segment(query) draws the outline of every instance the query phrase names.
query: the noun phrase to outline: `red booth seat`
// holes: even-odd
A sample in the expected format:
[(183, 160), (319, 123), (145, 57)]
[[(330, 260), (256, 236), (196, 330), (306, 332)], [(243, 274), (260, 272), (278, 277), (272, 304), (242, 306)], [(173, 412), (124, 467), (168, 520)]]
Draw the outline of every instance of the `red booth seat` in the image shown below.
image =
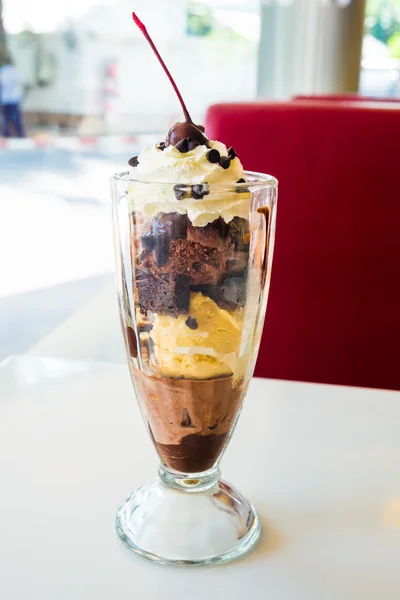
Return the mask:
[(234, 146), (246, 169), (271, 173), (280, 181), (275, 252), (267, 316), (256, 371), (257, 376), (394, 389), (400, 389), (400, 106), (396, 103), (335, 102), (311, 100), (298, 102), (227, 104), (214, 105), (208, 111), (206, 122), (208, 136)]
[(351, 101), (376, 102), (382, 102), (386, 103), (395, 102), (400, 103), (400, 98), (390, 97), (385, 97), (365, 96), (354, 93), (348, 93), (346, 94), (330, 94), (308, 95), (297, 95), (292, 98), (292, 101), (336, 101), (348, 102)]

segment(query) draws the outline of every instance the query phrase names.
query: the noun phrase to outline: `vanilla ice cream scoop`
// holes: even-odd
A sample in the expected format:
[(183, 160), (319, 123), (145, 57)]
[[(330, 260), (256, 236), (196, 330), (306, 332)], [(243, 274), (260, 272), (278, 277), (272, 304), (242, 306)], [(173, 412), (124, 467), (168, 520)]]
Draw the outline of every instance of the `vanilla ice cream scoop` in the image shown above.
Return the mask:
[(156, 314), (150, 336), (154, 344), (154, 350), (160, 369), (160, 374), (171, 377), (186, 377), (196, 379), (205, 379), (213, 377), (232, 374), (234, 359), (238, 355), (242, 332), (242, 310), (229, 311), (221, 308), (210, 298), (198, 292), (190, 295), (189, 315), (182, 315), (177, 318), (165, 315)]

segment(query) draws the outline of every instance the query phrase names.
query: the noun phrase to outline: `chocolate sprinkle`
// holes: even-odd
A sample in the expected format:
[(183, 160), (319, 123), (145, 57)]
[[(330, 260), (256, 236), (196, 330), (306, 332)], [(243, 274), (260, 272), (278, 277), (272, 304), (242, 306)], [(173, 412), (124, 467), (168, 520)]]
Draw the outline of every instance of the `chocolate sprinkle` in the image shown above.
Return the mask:
[(212, 149), (207, 152), (207, 158), (210, 163), (218, 163), (220, 159), (220, 154), (218, 150), (216, 149)]
[(137, 167), (139, 163), (138, 158), (138, 156), (135, 156), (130, 159), (129, 158), (128, 164), (133, 167)]
[(182, 414), (181, 427), (185, 427), (194, 428), (195, 426), (192, 422), (189, 414), (187, 409), (185, 408), (184, 407)]
[[(249, 193), (250, 191), (251, 190), (247, 187), (237, 187), (235, 191), (237, 192), (235, 193)], [(240, 178), (236, 183), (246, 183), (246, 181), (244, 178)]]
[(200, 143), (196, 140), (190, 138), (186, 138), (188, 139), (188, 150), (190, 151), (194, 149), (200, 145)]
[(219, 163), (220, 166), (225, 169), (228, 169), (230, 165), (231, 159), (231, 158), (227, 156), (224, 156), (220, 158)]
[(175, 146), (175, 147), (179, 152), (183, 153), (187, 153), (189, 150), (189, 138), (184, 138), (178, 142)]
[(191, 197), (194, 199), (202, 199), (204, 196), (209, 194), (209, 189), (207, 184), (205, 183), (206, 184), (201, 184), (193, 185), (191, 188)]
[(200, 145), (200, 142), (192, 138), (188, 137), (186, 137), (179, 141), (175, 146), (179, 152), (184, 153), (186, 153), (194, 149)]
[(228, 156), (232, 159), (236, 158), (237, 156), (237, 155), (234, 149), (232, 148), (234, 147), (230, 147), (228, 150)]
[(189, 316), (186, 320), (185, 322), (186, 326), (192, 330), (194, 330), (198, 329), (198, 325), (197, 321), (193, 316)]
[(166, 145), (167, 144), (163, 141), (157, 144), (157, 148), (163, 151), (165, 149)]
[(179, 201), (181, 201), (187, 194), (188, 190), (187, 186), (180, 184), (176, 184), (173, 188), (175, 195), (176, 199)]

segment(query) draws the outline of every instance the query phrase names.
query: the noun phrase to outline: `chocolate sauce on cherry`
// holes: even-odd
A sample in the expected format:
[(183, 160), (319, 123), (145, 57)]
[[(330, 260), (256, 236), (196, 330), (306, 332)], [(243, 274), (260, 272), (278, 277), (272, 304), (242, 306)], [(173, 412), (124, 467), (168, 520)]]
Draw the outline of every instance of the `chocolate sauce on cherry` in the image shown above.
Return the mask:
[(184, 140), (188, 138), (188, 151), (194, 148), (190, 148), (190, 141), (197, 142), (197, 145), (207, 145), (208, 139), (198, 126), (191, 122), (176, 122), (168, 131), (165, 142), (166, 146), (175, 146)]

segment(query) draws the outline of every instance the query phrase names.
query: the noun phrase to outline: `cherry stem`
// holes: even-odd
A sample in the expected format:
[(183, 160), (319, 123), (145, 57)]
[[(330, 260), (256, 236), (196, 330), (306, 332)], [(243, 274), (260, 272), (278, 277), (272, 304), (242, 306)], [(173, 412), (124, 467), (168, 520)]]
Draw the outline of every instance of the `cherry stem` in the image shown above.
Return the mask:
[(164, 62), (151, 38), (145, 26), (139, 19), (133, 11), (132, 16), (133, 20), (145, 37), (159, 61), (174, 89), (182, 108), (186, 122), (193, 123), (181, 94), (170, 72)]

